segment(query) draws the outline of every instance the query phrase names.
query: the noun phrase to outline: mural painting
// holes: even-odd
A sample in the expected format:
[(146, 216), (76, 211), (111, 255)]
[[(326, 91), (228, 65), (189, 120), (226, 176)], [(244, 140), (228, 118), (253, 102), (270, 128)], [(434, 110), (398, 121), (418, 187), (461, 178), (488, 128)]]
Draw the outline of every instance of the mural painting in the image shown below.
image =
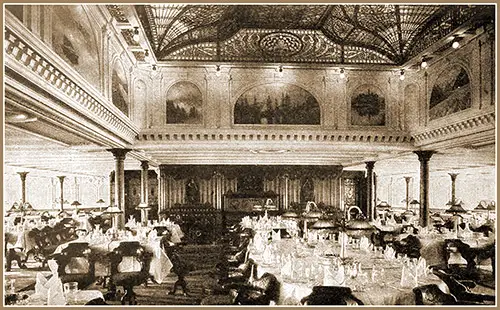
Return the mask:
[(166, 104), (166, 122), (169, 124), (202, 124), (202, 94), (198, 87), (192, 83), (188, 82), (179, 82), (175, 84), (168, 90)]
[(380, 90), (372, 85), (362, 85), (355, 90), (351, 98), (351, 125), (362, 126), (385, 126), (385, 100)]
[(128, 91), (128, 84), (124, 68), (120, 61), (116, 61), (114, 66), (112, 74), (112, 101), (115, 106), (126, 115), (129, 116)]
[(429, 106), (429, 119), (432, 120), (446, 116), (471, 107), (472, 103), (471, 98), (471, 91), (469, 77), (466, 71), (460, 66), (456, 65), (446, 70), (440, 74), (432, 90)]
[(90, 83), (97, 89), (100, 89), (99, 59), (96, 38), (92, 29), (91, 23), (83, 6), (79, 5), (53, 5), (52, 30), (52, 45), (55, 52), (77, 71)]
[(234, 113), (234, 124), (301, 124), (320, 125), (320, 108), (316, 99), (307, 91), (297, 86), (283, 83), (276, 83), (257, 86), (247, 91), (239, 97), (235, 104)]

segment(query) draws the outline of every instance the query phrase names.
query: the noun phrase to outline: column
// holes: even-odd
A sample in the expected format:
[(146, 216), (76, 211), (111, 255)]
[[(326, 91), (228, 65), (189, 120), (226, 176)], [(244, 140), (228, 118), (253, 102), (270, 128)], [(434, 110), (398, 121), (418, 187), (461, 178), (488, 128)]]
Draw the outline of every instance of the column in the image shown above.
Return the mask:
[(458, 175), (458, 173), (449, 173), (452, 182), (451, 183), (451, 200), (452, 206), (455, 205), (455, 201), (456, 193), (455, 188), (456, 190), (456, 179)]
[(21, 201), (23, 205), (26, 201), (26, 177), (29, 172), (18, 172), (19, 176), (20, 175), (22, 188), (22, 192)]
[(148, 219), (148, 208), (149, 210), (148, 201), (148, 182), (149, 182), (148, 178), (149, 166), (147, 161), (141, 161), (141, 207), (140, 205), (141, 213), (141, 221), (143, 225), (147, 225)]
[(117, 227), (119, 229), (123, 229), (125, 216), (124, 211), (125, 192), (124, 183), (124, 162), (126, 155), (131, 149), (108, 149), (113, 155), (115, 159), (115, 205), (123, 212), (118, 216)]
[(63, 211), (64, 209), (64, 187), (63, 187), (65, 176), (56, 176), (59, 178), (60, 184), (60, 211)]
[(283, 193), (284, 191), (283, 200), (283, 209), (285, 209), (285, 210), (289, 209), (289, 176), (290, 175), (286, 174), (284, 175), (283, 176), (284, 182), (284, 186)]
[(369, 162), (365, 162), (366, 166), (367, 174), (367, 193), (366, 197), (367, 201), (367, 216), (369, 221), (370, 221), (374, 220), (375, 216), (375, 208), (373, 190), (374, 170), (373, 172), (375, 161), (367, 161)]
[(165, 196), (166, 194), (164, 188), (164, 183), (165, 179), (163, 174), (164, 174), (160, 166), (157, 171), (158, 192), (158, 212), (162, 212), (165, 208)]
[(404, 177), (406, 184), (406, 199), (405, 197), (406, 205), (406, 210), (410, 209), (409, 208), (409, 192), (410, 182), (412, 178), (410, 177)]
[(420, 226), (424, 227), (428, 226), (429, 218), (429, 161), (431, 157), (435, 152), (433, 151), (415, 151), (414, 153), (417, 155), (420, 162), (420, 218), (419, 222)]

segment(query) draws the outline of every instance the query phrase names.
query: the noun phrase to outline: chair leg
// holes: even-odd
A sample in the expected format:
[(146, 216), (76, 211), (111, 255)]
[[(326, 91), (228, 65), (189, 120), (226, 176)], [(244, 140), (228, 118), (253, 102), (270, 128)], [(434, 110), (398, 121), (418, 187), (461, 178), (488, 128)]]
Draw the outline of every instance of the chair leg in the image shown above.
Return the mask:
[(132, 286), (127, 286), (129, 287), (124, 287), (125, 293), (122, 297), (121, 300), (121, 304), (124, 305), (125, 305), (128, 300), (128, 302), (129, 305), (136, 305), (137, 303), (136, 299), (136, 295), (134, 291)]

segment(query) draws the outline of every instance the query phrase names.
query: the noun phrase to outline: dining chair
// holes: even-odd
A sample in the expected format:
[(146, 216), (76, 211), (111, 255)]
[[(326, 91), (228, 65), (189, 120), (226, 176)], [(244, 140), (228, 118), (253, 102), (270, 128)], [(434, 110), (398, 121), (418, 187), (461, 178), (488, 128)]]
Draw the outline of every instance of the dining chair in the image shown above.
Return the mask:
[(53, 254), (50, 258), (55, 260), (58, 264), (58, 273), (63, 283), (72, 282), (78, 282), (78, 289), (83, 289), (92, 284), (95, 280), (95, 258), (87, 242), (74, 242), (72, 243), (68, 243), (67, 247), (61, 250), (61, 253)]
[(280, 294), (280, 284), (277, 278), (272, 274), (266, 272), (259, 278), (251, 278), (250, 283), (246, 284), (238, 285), (236, 288), (237, 294), (234, 300), (234, 304), (239, 305), (270, 305), (271, 302), (278, 303), (279, 298)]
[(445, 293), (441, 290), (437, 284), (426, 284), (428, 285), (423, 285), (413, 288), (413, 292), (415, 297), (415, 304), (418, 305), (457, 305), (457, 299), (453, 295)]
[(300, 302), (303, 305), (364, 305), (364, 303), (359, 299), (352, 294), (352, 290), (348, 287), (332, 286), (314, 286), (311, 294), (303, 298)]
[(121, 242), (119, 246), (109, 253), (111, 274), (110, 278), (112, 286), (109, 291), (114, 291), (116, 286), (123, 286), (125, 293), (121, 299), (121, 304), (124, 305), (127, 301), (129, 305), (135, 305), (137, 304), (135, 291), (133, 291), (133, 287), (147, 282), (150, 277), (149, 270), (152, 257), (152, 254), (146, 251), (144, 247), (137, 241), (127, 241), (125, 242)]
[(470, 280), (459, 280), (455, 278), (452, 274), (449, 274), (442, 270), (435, 270), (434, 273), (436, 275), (446, 284), (450, 292), (457, 300), (457, 304), (464, 305), (481, 305), (490, 304), (495, 302), (495, 296), (493, 295), (474, 293), (470, 290), (478, 285), (474, 281)]

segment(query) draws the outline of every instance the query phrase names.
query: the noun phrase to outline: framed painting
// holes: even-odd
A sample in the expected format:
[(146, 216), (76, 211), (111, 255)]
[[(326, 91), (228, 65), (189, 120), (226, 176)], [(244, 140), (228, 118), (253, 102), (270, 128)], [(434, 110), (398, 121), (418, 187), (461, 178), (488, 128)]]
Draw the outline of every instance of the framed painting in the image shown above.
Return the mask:
[(463, 67), (456, 65), (454, 67), (448, 68), (439, 75), (432, 89), (429, 105), (429, 119), (432, 120), (436, 119), (470, 108), (472, 104), (471, 95), (471, 90), (469, 76)]
[(168, 90), (166, 104), (166, 120), (167, 124), (202, 124), (202, 93), (196, 85), (190, 82), (183, 81), (175, 84)]

